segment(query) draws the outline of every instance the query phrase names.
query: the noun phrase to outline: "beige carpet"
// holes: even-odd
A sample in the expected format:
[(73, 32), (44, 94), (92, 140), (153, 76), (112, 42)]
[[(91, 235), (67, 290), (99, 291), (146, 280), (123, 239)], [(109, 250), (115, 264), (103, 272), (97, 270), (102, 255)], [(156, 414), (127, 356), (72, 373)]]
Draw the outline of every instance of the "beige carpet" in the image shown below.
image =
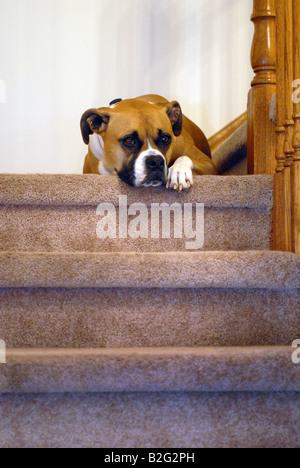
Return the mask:
[[(159, 188), (148, 189), (144, 188), (132, 188), (123, 183), (116, 177), (107, 176), (97, 177), (92, 175), (76, 176), (27, 175), (23, 176), (0, 175), (0, 232), (0, 250), (29, 251), (83, 251), (87, 252), (128, 251), (138, 252), (175, 251), (185, 250), (186, 238), (174, 239), (174, 222), (171, 216), (171, 239), (152, 239), (150, 231), (151, 204), (192, 203), (195, 210), (195, 203), (204, 203), (205, 233), (203, 250), (269, 250), (271, 233), (272, 178), (268, 176), (225, 177), (196, 177), (193, 191), (178, 193)], [(127, 198), (128, 205), (135, 203), (143, 203), (149, 210), (149, 231), (147, 239), (134, 238), (99, 239), (96, 234), (96, 225), (100, 218), (96, 214), (96, 208), (101, 203), (109, 203), (116, 206), (117, 220), (117, 232), (119, 232), (119, 195)]]
[[(35, 175), (0, 175), (0, 337), (7, 345), (6, 364), (0, 364), (0, 447), (134, 447), (299, 447), (300, 367), (292, 362), (293, 340), (300, 339), (299, 296), (300, 259), (294, 254), (270, 251), (272, 194), (272, 178), (268, 176), (225, 177), (196, 177), (194, 189), (186, 193), (175, 193), (161, 189), (131, 189), (114, 177)], [(119, 195), (127, 197), (128, 205), (139, 202), (148, 207), (153, 203), (205, 203), (204, 247), (198, 251), (185, 250), (186, 239), (99, 239), (96, 234), (97, 221), (96, 208), (100, 203), (110, 203), (118, 209)]]

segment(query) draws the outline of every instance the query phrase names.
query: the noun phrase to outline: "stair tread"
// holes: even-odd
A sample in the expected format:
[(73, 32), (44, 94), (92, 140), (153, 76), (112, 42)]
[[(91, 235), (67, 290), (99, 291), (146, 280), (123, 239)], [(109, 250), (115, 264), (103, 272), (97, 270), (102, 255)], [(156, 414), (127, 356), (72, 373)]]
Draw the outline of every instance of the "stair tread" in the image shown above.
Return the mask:
[(155, 202), (161, 202), (172, 203), (180, 201), (184, 203), (204, 203), (206, 207), (226, 208), (233, 207), (239, 207), (271, 210), (273, 202), (273, 177), (266, 175), (244, 176), (194, 176), (194, 187), (189, 191), (180, 193), (162, 188), (132, 188), (113, 176), (80, 175), (52, 175), (30, 174), (23, 175), (9, 174), (0, 174), (0, 205), (32, 205), (71, 206), (75, 205), (82, 206), (96, 206), (101, 202), (111, 203), (115, 205), (119, 204), (119, 194), (126, 195), (129, 203), (140, 202), (148, 206)]
[[(114, 176), (80, 175), (42, 175), (36, 174), (18, 175), (0, 174), (0, 251), (75, 251), (130, 252), (141, 251), (146, 252), (181, 251), (196, 248), (206, 251), (217, 250), (223, 251), (232, 250), (271, 250), (271, 211), (273, 203), (273, 177), (266, 175), (242, 176), (195, 176), (193, 189), (180, 192), (163, 188), (130, 187)], [(97, 209), (102, 202), (114, 217), (115, 227), (115, 234), (106, 236), (101, 229), (103, 218), (101, 208)], [(155, 231), (159, 215), (161, 227), (171, 228), (166, 236)], [(142, 210), (143, 230), (139, 227), (136, 209), (136, 202)], [(191, 224), (197, 227), (197, 244), (191, 240), (196, 231), (191, 231)], [(201, 204), (200, 211), (196, 210), (196, 203)], [(188, 218), (192, 208), (192, 221)], [(175, 222), (178, 228), (175, 236)], [(204, 240), (202, 230), (204, 226)]]
[(110, 348), (82, 349), (7, 349), (7, 363), (1, 366), (0, 383), (0, 393), (14, 393), (115, 392), (192, 391), (202, 392), (213, 391), (227, 392), (246, 391), (300, 391), (300, 375), (297, 367), (292, 361), (293, 348), (286, 346), (255, 346), (251, 347), (194, 347), (182, 348), (178, 347), (156, 348), (124, 348), (114, 349)]
[(108, 253), (66, 252), (0, 252), (0, 287), (5, 288), (11, 287), (62, 288), (130, 288), (134, 287), (145, 288), (230, 288), (237, 289), (242, 288), (275, 289), (299, 289), (300, 257), (292, 253), (272, 251), (250, 251), (202, 252), (174, 252), (154, 253), (122, 252)]

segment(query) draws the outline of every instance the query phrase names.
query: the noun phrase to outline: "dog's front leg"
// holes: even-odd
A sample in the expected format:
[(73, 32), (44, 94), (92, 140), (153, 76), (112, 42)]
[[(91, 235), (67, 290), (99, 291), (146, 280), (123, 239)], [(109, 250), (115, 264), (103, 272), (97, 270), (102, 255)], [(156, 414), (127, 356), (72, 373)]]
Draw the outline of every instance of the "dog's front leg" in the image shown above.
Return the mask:
[(193, 184), (193, 176), (192, 171), (194, 166), (192, 160), (187, 156), (183, 156), (178, 158), (170, 168), (169, 167), (167, 182), (165, 187), (181, 191), (185, 189), (189, 189)]
[(187, 153), (191, 156), (183, 156), (179, 157), (169, 169), (166, 187), (176, 190), (181, 191), (185, 189), (189, 189), (193, 184), (193, 173), (197, 175), (217, 175), (217, 171), (215, 166), (211, 159), (196, 147), (192, 147)]

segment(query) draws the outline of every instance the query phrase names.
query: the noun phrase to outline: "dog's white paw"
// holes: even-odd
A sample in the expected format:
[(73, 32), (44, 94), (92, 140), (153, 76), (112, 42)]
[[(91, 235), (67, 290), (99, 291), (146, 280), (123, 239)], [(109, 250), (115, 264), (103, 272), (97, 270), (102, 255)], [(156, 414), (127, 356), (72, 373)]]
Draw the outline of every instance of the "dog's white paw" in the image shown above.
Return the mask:
[(176, 160), (174, 164), (169, 168), (167, 182), (166, 187), (176, 190), (181, 191), (185, 189), (189, 189), (193, 184), (193, 174), (192, 176), (193, 163), (191, 159), (186, 156), (182, 156)]

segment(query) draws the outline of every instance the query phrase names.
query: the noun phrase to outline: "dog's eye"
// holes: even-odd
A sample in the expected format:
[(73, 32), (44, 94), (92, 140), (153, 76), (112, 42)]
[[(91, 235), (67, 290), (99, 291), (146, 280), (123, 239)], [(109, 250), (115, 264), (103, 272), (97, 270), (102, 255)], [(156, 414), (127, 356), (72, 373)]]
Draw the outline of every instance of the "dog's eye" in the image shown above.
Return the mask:
[(127, 146), (133, 146), (135, 144), (135, 140), (134, 138), (129, 136), (130, 137), (126, 137), (123, 141)]
[(160, 140), (161, 143), (165, 145), (169, 144), (171, 141), (171, 136), (167, 135), (163, 135)]

